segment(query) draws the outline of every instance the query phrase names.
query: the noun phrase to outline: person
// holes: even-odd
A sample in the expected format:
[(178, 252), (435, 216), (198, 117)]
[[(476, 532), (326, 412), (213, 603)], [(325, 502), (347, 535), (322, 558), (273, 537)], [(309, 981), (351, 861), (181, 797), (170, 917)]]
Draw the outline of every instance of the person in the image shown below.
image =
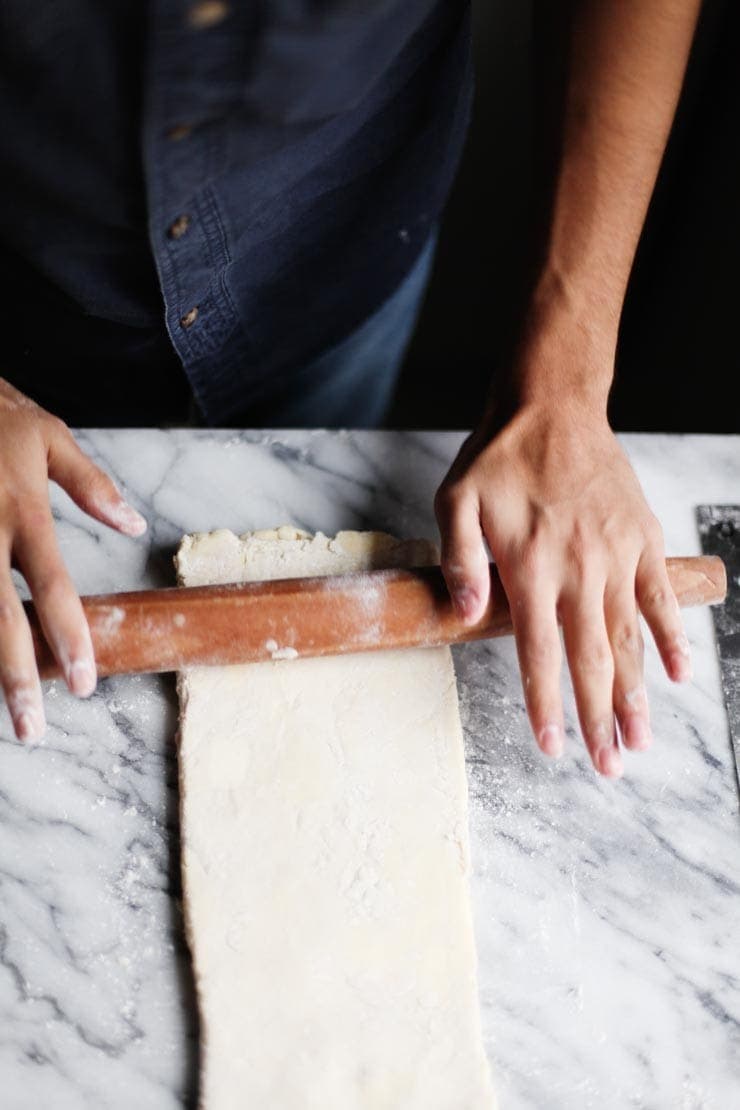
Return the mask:
[[(87, 514), (133, 537), (146, 527), (109, 479), (78, 447), (67, 425), (178, 422), (193, 416), (207, 424), (377, 425), (383, 419), (431, 264), (435, 232), (457, 165), (471, 102), (470, 11), (465, 0), (387, 0), (371, 6), (346, 0), (238, 4), (233, 0), (115, 0), (92, 6), (80, 0), (38, 5), (9, 0), (2, 7), (0, 268), (4, 275), (4, 382), (0, 390), (0, 679), (18, 737), (29, 740), (43, 732), (44, 716), (30, 633), (10, 574), (12, 559), (25, 576), (47, 637), (73, 692), (84, 697), (95, 689), (95, 662), (83, 611), (55, 542), (47, 480), (58, 482)], [(680, 92), (701, 0), (577, 0), (557, 7), (567, 44), (559, 145), (545, 235), (515, 355), (493, 383), (490, 401), (436, 494), (443, 570), (455, 607), (473, 623), (487, 604), (489, 546), (511, 607), (527, 709), (537, 744), (550, 757), (563, 752), (560, 622), (584, 740), (597, 771), (611, 777), (623, 771), (617, 732), (628, 749), (641, 750), (651, 742), (638, 611), (645, 617), (672, 680), (690, 677), (689, 649), (666, 571), (661, 530), (606, 419), (619, 319), (630, 268)]]

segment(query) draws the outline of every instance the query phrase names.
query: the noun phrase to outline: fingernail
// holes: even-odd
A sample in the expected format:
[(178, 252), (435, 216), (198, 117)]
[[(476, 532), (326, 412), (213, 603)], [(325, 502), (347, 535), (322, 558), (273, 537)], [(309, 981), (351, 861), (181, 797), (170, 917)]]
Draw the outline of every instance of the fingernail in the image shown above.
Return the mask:
[(37, 741), (42, 737), (44, 730), (42, 721), (39, 719), (39, 715), (30, 711), (21, 714), (16, 723), (16, 734), (21, 741), (30, 742)]
[(475, 590), (467, 586), (455, 588), (452, 596), (454, 605), (462, 619), (467, 621), (474, 617), (478, 604), (478, 596)]
[(35, 741), (41, 739), (44, 733), (46, 725), (43, 709), (40, 698), (40, 689), (31, 684), (14, 687), (7, 695), (7, 702), (17, 737), (22, 741)]
[(94, 692), (96, 685), (96, 670), (94, 664), (88, 659), (75, 659), (70, 662), (67, 668), (65, 678), (72, 693), (79, 697), (88, 697)]
[(547, 724), (541, 731), (539, 735), (539, 744), (542, 750), (549, 756), (556, 758), (562, 755), (563, 749), (563, 742), (562, 731), (558, 725), (554, 724)]
[(598, 752), (597, 761), (598, 767), (601, 773), (609, 777), (620, 777), (623, 773), (623, 764), (618, 750), (613, 747), (607, 747), (602, 749)]
[(112, 506), (107, 515), (111, 523), (124, 533), (133, 537), (142, 535), (147, 530), (147, 522), (143, 516), (123, 499)]
[(47, 725), (44, 720), (43, 709), (38, 705), (33, 705), (33, 698), (25, 694), (20, 694), (15, 697), (11, 696), (9, 705), (14, 727), (19, 740), (40, 740)]
[(627, 718), (624, 724), (623, 737), (625, 744), (633, 749), (643, 750), (650, 746), (652, 739), (651, 730), (648, 722), (643, 718), (637, 715), (634, 715)]
[(672, 678), (678, 682), (683, 682), (691, 680), (692, 676), (692, 667), (690, 657), (680, 649), (671, 653), (669, 657), (669, 664)]

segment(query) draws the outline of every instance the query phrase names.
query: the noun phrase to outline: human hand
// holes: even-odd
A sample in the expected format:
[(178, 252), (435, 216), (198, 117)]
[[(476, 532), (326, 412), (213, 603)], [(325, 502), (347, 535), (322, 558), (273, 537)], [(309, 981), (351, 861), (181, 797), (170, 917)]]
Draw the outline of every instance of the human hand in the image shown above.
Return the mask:
[(0, 681), (18, 739), (37, 740), (46, 727), (30, 629), (11, 576), (11, 561), (25, 575), (45, 635), (72, 692), (81, 697), (89, 696), (96, 686), (96, 671), (91, 638), (85, 615), (58, 548), (48, 494), (48, 478), (54, 479), (87, 514), (125, 534), (138, 537), (146, 530), (146, 521), (124, 501), (111, 479), (79, 448), (66, 425), (0, 378)]
[(661, 528), (649, 508), (631, 466), (608, 425), (605, 415), (575, 401), (565, 404), (526, 403), (502, 426), (486, 422), (467, 440), (437, 494), (435, 508), (442, 538), (442, 569), (456, 609), (469, 624), (481, 618), (490, 589), (485, 538), (496, 563), (510, 606), (527, 709), (537, 743), (545, 754), (557, 756), (563, 751), (564, 725), (560, 687), (561, 647), (557, 624), (560, 620), (583, 735), (596, 770), (614, 778), (623, 772), (615, 721), (627, 749), (644, 750), (651, 741), (648, 706), (643, 679), (643, 646), (637, 609), (649, 624), (668, 675), (676, 682), (691, 678), (689, 652), (676, 599), (667, 576)]

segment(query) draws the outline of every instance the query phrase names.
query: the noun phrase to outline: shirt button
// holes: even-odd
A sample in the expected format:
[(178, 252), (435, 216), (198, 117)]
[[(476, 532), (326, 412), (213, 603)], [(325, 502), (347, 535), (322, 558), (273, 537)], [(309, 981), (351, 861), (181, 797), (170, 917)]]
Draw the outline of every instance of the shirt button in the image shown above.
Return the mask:
[(180, 322), (182, 327), (186, 329), (190, 327), (195, 321), (198, 315), (198, 307), (194, 306), (181, 318)]
[(166, 138), (174, 142), (180, 141), (188, 137), (192, 131), (192, 126), (185, 124), (178, 124), (173, 126), (166, 131)]
[(220, 23), (229, 14), (229, 5), (223, 0), (200, 0), (190, 6), (187, 15), (187, 21), (189, 26), (194, 29), (207, 29)]
[(191, 222), (190, 216), (184, 214), (177, 217), (170, 226), (167, 233), (170, 239), (177, 240), (181, 238), (187, 231)]

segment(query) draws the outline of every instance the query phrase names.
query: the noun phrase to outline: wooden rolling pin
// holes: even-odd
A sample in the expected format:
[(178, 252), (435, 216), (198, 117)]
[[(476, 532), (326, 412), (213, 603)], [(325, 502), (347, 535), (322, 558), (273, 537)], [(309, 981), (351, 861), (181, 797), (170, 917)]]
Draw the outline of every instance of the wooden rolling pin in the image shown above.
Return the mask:
[[(454, 611), (439, 567), (383, 570), (332, 577), (318, 577), (202, 587), (178, 588), (83, 597), (82, 602), (90, 626), (99, 675), (170, 671), (196, 665), (218, 665), (395, 648), (447, 644), (505, 635), (512, 631), (508, 604), (495, 567), (491, 565), (491, 597), (483, 618), (474, 626), (464, 626)], [(726, 573), (721, 559), (714, 557), (685, 557), (666, 560), (670, 581), (681, 606), (720, 602), (726, 594)], [(42, 679), (56, 677), (61, 673), (41, 630), (33, 605), (25, 602)]]

